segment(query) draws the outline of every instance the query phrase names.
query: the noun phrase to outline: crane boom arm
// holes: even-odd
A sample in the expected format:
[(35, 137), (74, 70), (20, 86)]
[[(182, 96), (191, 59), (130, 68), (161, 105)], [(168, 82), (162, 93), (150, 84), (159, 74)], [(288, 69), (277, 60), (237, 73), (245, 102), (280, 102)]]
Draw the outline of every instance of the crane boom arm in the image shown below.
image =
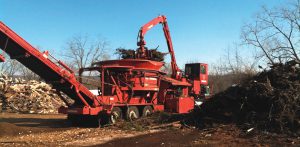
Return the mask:
[(139, 40), (137, 44), (139, 47), (140, 45), (139, 52), (139, 57), (145, 57), (145, 47), (146, 43), (144, 39), (145, 34), (153, 27), (158, 24), (161, 23), (163, 27), (163, 30), (164, 34), (167, 44), (169, 52), (171, 56), (171, 62), (172, 74), (172, 78), (179, 79), (181, 75), (180, 74), (181, 72), (177, 65), (174, 51), (171, 37), (167, 21), (165, 16), (164, 15), (160, 15), (162, 16), (159, 16), (150, 21), (143, 26), (141, 28), (139, 32), (139, 37), (138, 35)]

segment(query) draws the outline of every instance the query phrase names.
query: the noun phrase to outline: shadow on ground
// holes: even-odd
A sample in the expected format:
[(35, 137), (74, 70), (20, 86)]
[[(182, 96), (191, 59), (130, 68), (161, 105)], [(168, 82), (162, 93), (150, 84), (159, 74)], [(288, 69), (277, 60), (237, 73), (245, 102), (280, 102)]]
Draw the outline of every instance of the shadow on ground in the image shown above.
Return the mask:
[(161, 132), (143, 135), (129, 138), (124, 138), (116, 139), (100, 145), (94, 145), (97, 146), (120, 146), (124, 147), (141, 146), (145, 147), (162, 146), (191, 146), (193, 142), (197, 137), (199, 133), (196, 132), (198, 131), (194, 131), (190, 132), (191, 131), (186, 132), (178, 130), (169, 130), (167, 131)]

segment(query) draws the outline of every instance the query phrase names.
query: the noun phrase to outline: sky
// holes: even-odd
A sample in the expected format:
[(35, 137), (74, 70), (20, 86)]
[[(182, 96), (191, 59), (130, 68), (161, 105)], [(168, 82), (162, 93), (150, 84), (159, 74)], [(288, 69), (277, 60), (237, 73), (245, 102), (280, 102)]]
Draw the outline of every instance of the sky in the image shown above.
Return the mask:
[[(186, 62), (195, 61), (206, 63), (214, 63), (224, 54), (224, 50), (234, 42), (239, 42), (240, 38), (241, 27), (246, 23), (251, 21), (255, 14), (260, 11), (263, 5), (271, 8), (275, 6), (283, 5), (287, 0), (188, 0), (95, 0), (0, 0), (0, 21), (2, 21), (32, 45), (41, 47), (44, 50), (53, 50), (57, 54), (63, 52), (67, 41), (75, 35), (81, 34), (85, 34), (96, 37), (100, 36), (109, 42), (110, 53), (113, 54), (114, 50), (119, 47), (129, 48), (133, 49), (137, 48), (136, 43), (137, 34), (140, 27), (152, 19), (160, 15), (164, 15), (167, 17), (176, 57), (179, 66), (183, 66)], [(166, 43), (161, 26), (156, 26), (146, 34), (147, 47), (152, 48), (156, 48), (159, 44), (159, 50), (163, 52), (167, 52), (167, 48)]]

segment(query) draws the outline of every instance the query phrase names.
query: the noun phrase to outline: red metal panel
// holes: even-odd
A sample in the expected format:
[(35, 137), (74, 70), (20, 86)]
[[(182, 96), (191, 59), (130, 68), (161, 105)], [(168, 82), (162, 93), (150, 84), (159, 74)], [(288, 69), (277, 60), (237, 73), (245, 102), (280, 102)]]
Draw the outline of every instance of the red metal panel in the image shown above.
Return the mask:
[(182, 81), (176, 80), (172, 78), (165, 76), (164, 77), (163, 75), (162, 80), (164, 80), (171, 83), (172, 85), (177, 86), (191, 86), (191, 84), (185, 81)]
[(72, 108), (60, 107), (58, 110), (59, 113), (66, 114), (70, 114), (85, 115), (98, 115), (99, 112), (103, 110), (103, 107), (99, 107), (93, 108), (88, 107)]
[(187, 113), (191, 112), (192, 109), (194, 109), (194, 98), (192, 97), (182, 97), (178, 99), (178, 111), (176, 112), (181, 113)]
[(195, 94), (200, 94), (201, 87), (200, 86), (200, 81), (198, 80), (194, 80), (193, 83), (193, 90)]
[(108, 60), (95, 63), (93, 63), (99, 65), (97, 66), (102, 66), (102, 65), (115, 67), (120, 66), (129, 67), (133, 67), (135, 69), (155, 70), (159, 70), (164, 64), (163, 62), (151, 61), (152, 60), (135, 59), (124, 59), (120, 60)]
[(174, 98), (166, 99), (165, 106), (166, 104), (166, 108), (169, 112), (176, 113), (189, 113), (193, 108), (194, 110), (194, 98), (192, 97), (181, 97), (179, 98)]
[(5, 62), (5, 57), (2, 55), (0, 55), (0, 62)]
[(164, 105), (153, 105), (154, 111), (164, 111)]

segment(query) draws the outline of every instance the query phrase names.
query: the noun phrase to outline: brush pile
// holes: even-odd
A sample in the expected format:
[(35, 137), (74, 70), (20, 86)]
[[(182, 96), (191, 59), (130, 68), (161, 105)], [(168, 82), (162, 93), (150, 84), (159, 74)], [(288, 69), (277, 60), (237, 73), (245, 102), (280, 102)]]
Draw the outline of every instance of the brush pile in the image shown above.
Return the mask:
[(131, 49), (127, 49), (120, 48), (116, 49), (116, 50), (115, 54), (119, 55), (121, 59), (134, 59), (135, 57), (135, 50)]
[[(167, 53), (163, 53), (159, 51), (156, 49), (150, 49), (144, 48), (146, 49), (146, 53), (149, 60), (160, 61), (158, 62), (164, 61), (165, 55), (167, 55)], [(136, 51), (132, 49), (127, 49), (120, 48), (116, 49), (116, 50), (115, 54), (119, 55), (121, 59), (135, 59), (136, 57)]]
[[(264, 71), (255, 76), (251, 79), (239, 85), (234, 85), (225, 91), (216, 95), (204, 104), (202, 109), (196, 113), (197, 119), (201, 119), (206, 116), (218, 120), (230, 122), (234, 122), (238, 124), (247, 124), (259, 129), (269, 131), (283, 133), (300, 135), (300, 61), (291, 61), (285, 64), (281, 64), (273, 65), (270, 70)], [(202, 120), (197, 120), (200, 125)]]
[(0, 79), (0, 111), (12, 112), (21, 113), (57, 113), (57, 109), (61, 106), (65, 106), (65, 104), (51, 87), (51, 86), (43, 82), (34, 80), (28, 81), (22, 80), (17, 78), (13, 79), (1, 74)]

